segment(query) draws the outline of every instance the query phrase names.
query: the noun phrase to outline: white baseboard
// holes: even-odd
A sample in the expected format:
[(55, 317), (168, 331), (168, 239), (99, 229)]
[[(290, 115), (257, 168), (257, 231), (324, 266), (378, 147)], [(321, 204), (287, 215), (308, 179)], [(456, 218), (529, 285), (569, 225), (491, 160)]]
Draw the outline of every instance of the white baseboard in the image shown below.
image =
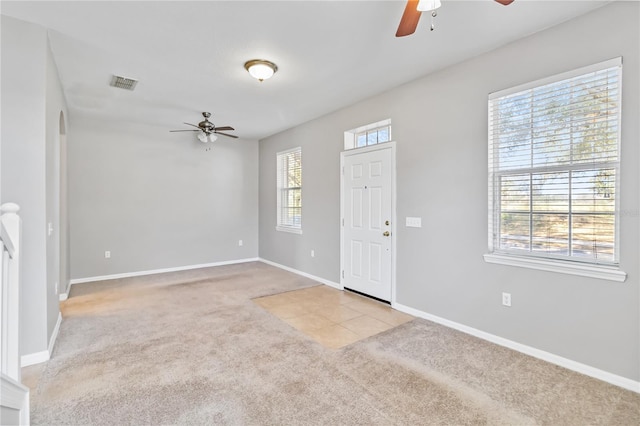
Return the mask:
[(397, 303), (392, 306), (398, 310), (417, 317), (422, 318), (471, 335), (525, 354), (580, 373), (640, 394), (640, 382), (636, 381), (566, 358), (529, 346), (516, 342), (458, 323), (431, 314)]
[(39, 364), (48, 361), (50, 358), (50, 354), (48, 350), (43, 351), (30, 354), (22, 355), (21, 358), (21, 367), (26, 367), (32, 365)]
[(68, 298), (69, 293), (71, 284), (70, 279), (68, 279), (67, 278), (65, 287), (63, 288), (64, 292), (63, 293), (59, 293), (59, 299), (61, 302), (67, 300)]
[(48, 350), (49, 356), (53, 353), (53, 349), (58, 336), (59, 331), (62, 320), (62, 316), (60, 312), (59, 313), (58, 318), (50, 339), (49, 341)]
[(47, 350), (30, 354), (22, 355), (21, 358), (21, 367), (26, 367), (32, 365), (39, 364), (45, 362), (49, 360), (54, 348), (59, 332), (62, 320), (62, 315), (59, 313), (56, 324), (52, 333), (48, 346)]
[(321, 283), (340, 290), (343, 290), (343, 286), (339, 284), (329, 280), (309, 274), (287, 266), (261, 258), (258, 258), (259, 261), (270, 265), (305, 277), (317, 281)]
[(227, 265), (251, 262), (261, 260), (258, 258), (248, 258), (244, 259), (241, 259), (202, 264), (191, 265), (176, 267), (142, 271), (90, 277), (75, 279), (71, 279), (69, 285), (91, 282), (125, 278), (148, 275), (171, 272), (183, 271), (188, 270)]

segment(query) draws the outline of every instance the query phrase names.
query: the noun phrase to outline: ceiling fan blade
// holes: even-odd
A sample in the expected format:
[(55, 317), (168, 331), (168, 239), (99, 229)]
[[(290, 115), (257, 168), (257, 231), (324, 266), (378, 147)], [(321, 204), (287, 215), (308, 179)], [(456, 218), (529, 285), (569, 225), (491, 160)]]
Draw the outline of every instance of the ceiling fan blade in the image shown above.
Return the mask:
[(217, 130), (229, 131), (236, 130), (233, 127), (229, 126), (223, 126), (219, 127), (214, 128)]
[(416, 9), (420, 0), (408, 0), (397, 31), (396, 33), (396, 37), (401, 37), (409, 35), (414, 33), (417, 27), (421, 14), (422, 13)]
[(200, 127), (196, 125), (189, 123), (185, 123), (187, 122), (183, 123), (184, 124), (192, 126), (197, 128), (200, 129)]
[(515, 0), (494, 0), (497, 2), (501, 4), (506, 6), (512, 3)]
[(216, 131), (214, 131), (214, 133), (225, 136), (233, 138), (238, 138), (238, 136), (228, 134)]
[(170, 130), (170, 132), (196, 132), (200, 130), (194, 130), (188, 129), (190, 130)]

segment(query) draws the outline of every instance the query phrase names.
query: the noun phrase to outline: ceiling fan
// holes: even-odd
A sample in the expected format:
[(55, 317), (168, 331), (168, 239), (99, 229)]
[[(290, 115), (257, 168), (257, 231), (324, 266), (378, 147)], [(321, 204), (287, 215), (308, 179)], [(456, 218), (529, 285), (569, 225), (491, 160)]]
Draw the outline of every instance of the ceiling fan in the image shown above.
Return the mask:
[[(440, 0), (408, 0), (397, 31), (396, 33), (396, 37), (403, 37), (414, 33), (417, 27), (420, 18), (423, 11), (431, 11), (434, 18), (436, 13), (435, 11), (440, 5)], [(497, 2), (506, 6), (512, 3), (515, 0), (494, 0)], [(433, 24), (431, 28), (433, 31)]]
[(217, 139), (217, 134), (233, 138), (239, 138), (237, 136), (221, 132), (224, 131), (231, 131), (235, 130), (232, 126), (225, 126), (217, 127), (208, 119), (211, 117), (211, 113), (207, 112), (202, 112), (204, 120), (196, 125), (189, 123), (183, 123), (185, 124), (196, 128), (197, 129), (175, 130), (170, 130), (170, 132), (198, 132), (198, 138), (202, 143), (213, 142)]

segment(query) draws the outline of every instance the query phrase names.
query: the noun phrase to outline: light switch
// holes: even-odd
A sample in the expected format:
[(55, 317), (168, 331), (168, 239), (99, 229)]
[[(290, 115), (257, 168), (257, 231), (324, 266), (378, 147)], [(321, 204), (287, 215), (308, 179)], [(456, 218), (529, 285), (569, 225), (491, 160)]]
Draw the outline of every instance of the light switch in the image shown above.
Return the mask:
[(421, 226), (421, 218), (419, 217), (406, 217), (406, 227), (415, 227), (420, 228)]

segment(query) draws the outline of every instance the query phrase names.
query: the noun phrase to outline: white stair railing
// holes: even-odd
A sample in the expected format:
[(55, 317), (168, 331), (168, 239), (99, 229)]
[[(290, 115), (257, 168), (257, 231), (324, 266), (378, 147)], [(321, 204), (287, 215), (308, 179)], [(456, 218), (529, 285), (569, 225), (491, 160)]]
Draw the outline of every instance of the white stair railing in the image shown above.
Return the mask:
[(18, 214), (19, 206), (13, 203), (7, 203), (0, 206), (0, 246), (1, 250), (0, 273), (1, 284), (0, 297), (0, 424), (29, 424), (29, 390), (21, 384), (21, 371), (19, 341), (20, 293), (20, 262), (21, 220)]

